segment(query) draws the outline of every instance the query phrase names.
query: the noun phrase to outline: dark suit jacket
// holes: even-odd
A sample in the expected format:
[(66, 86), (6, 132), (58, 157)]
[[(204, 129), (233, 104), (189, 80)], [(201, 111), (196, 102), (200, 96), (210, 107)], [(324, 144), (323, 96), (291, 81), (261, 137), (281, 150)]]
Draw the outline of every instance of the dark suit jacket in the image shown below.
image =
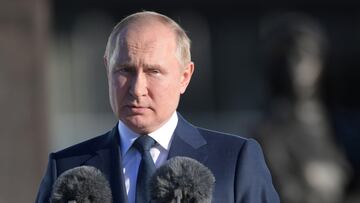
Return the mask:
[[(216, 181), (213, 197), (213, 203), (276, 203), (280, 202), (277, 194), (272, 184), (271, 176), (264, 160), (261, 148), (257, 142), (251, 139), (247, 139), (236, 136), (194, 127), (179, 116), (178, 124), (174, 133), (174, 137), (171, 145), (168, 158), (176, 156), (186, 156), (197, 160), (209, 168), (214, 174)], [(36, 201), (38, 203), (48, 202), (49, 197), (51, 193), (52, 185), (58, 176), (65, 171), (72, 168), (83, 165), (88, 165), (93, 166), (101, 170), (110, 182), (114, 203), (127, 203), (127, 198), (122, 170), (122, 160), (120, 150), (118, 127), (116, 125), (111, 131), (105, 134), (58, 152), (50, 154), (49, 159), (48, 168), (40, 186)]]

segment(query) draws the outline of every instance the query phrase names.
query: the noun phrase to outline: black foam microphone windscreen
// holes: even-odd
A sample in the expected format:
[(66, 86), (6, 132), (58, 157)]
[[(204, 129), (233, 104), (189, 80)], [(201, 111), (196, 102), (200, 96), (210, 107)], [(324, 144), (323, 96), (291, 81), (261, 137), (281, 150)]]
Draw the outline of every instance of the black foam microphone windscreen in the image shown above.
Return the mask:
[(111, 203), (112, 199), (111, 190), (108, 182), (104, 175), (97, 168), (90, 166), (82, 166), (70, 169), (61, 174), (55, 182), (53, 186), (52, 194), (50, 199), (50, 203), (107, 203)]
[(175, 157), (170, 159), (162, 166), (157, 170), (150, 181), (151, 203), (210, 203), (212, 199), (212, 196), (215, 180), (214, 176), (209, 169), (199, 162), (191, 158), (185, 157)]

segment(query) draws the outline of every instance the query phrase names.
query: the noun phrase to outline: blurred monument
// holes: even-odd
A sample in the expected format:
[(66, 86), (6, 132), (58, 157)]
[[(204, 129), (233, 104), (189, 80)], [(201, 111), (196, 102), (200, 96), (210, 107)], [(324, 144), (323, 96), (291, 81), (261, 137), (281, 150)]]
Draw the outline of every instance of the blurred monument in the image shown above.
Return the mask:
[(321, 97), (320, 81), (326, 58), (326, 54), (328, 47), (328, 42), (323, 29), (315, 20), (303, 14), (295, 13), (278, 14), (263, 20), (260, 29), (260, 33), (264, 46), (269, 98), (269, 102), (263, 121), (256, 128), (256, 137), (263, 147), (273, 178), (282, 202), (289, 203), (338, 203), (343, 202), (345, 188), (349, 179), (349, 166), (332, 132)]

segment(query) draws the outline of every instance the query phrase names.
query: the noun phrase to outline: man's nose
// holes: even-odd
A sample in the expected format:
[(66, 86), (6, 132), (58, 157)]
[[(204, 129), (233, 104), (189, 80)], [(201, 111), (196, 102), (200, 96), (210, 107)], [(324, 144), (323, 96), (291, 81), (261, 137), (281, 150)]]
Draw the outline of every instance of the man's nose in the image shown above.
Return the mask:
[(129, 90), (131, 95), (136, 98), (143, 96), (147, 94), (147, 83), (145, 75), (142, 73), (136, 73), (132, 78), (132, 79)]

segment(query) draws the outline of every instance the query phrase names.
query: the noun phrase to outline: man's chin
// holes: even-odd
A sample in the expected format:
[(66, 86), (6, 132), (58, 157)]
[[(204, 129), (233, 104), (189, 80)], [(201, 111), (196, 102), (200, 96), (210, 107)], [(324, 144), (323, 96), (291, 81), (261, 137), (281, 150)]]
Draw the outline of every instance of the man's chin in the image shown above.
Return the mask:
[[(146, 134), (151, 133), (151, 129), (149, 123), (140, 118), (136, 118), (133, 117), (129, 118), (128, 118), (124, 121), (123, 121), (126, 125), (128, 127), (136, 133), (141, 134)], [(136, 117), (138, 117), (137, 115)]]

